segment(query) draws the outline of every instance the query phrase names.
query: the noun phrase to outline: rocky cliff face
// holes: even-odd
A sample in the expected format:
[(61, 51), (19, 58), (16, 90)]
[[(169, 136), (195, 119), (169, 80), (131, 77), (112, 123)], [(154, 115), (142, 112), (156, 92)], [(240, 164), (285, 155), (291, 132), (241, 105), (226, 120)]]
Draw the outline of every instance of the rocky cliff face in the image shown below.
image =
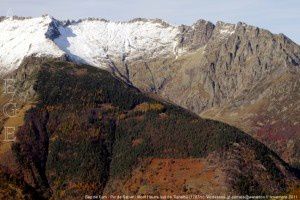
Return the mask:
[[(236, 25), (222, 23), (218, 23), (215, 28), (204, 27), (201, 33), (213, 30), (211, 35), (204, 44), (199, 39), (199, 48), (175, 59), (169, 58), (156, 59), (148, 62), (136, 62), (128, 65), (131, 83), (147, 91), (155, 92), (175, 103), (195, 112), (200, 115), (219, 120), (232, 124), (255, 136), (279, 153), (289, 162), (298, 165), (299, 139), (300, 134), (299, 123), (299, 104), (300, 50), (299, 46), (283, 35), (275, 35), (266, 30), (240, 23)], [(198, 44), (194, 40), (193, 44)]]
[[(202, 88), (189, 87), (185, 82), (189, 82), (189, 85), (201, 85), (209, 97), (207, 98), (207, 102), (203, 102), (197, 106), (198, 98), (191, 98), (189, 103), (184, 106), (190, 108), (200, 114), (203, 110), (213, 106), (220, 106), (228, 102), (247, 91), (250, 88), (260, 84), (268, 79), (275, 79), (286, 73), (299, 73), (300, 47), (282, 35), (274, 35), (267, 31), (240, 23), (236, 25), (222, 23), (218, 23), (215, 29), (205, 27), (199, 32), (203, 37), (207, 35), (201, 33), (213, 31), (206, 40), (200, 39), (193, 42), (193, 44), (199, 44), (197, 50), (173, 60), (169, 58), (161, 59), (156, 59), (145, 64), (154, 68), (153, 77), (158, 79), (156, 82), (164, 96), (168, 96), (169, 92), (171, 97), (174, 92), (173, 88), (180, 89), (186, 85), (188, 86), (184, 88), (185, 91), (190, 90), (189, 94)], [(168, 73), (164, 76), (160, 73), (156, 73), (160, 70), (171, 70), (176, 73)], [(134, 81), (140, 81), (138, 76), (135, 75), (134, 71), (130, 77)], [(137, 63), (133, 63), (132, 70), (142, 70), (137, 69), (142, 61)], [(183, 39), (182, 46), (186, 45), (190, 39)], [(147, 89), (144, 84), (141, 88), (148, 90), (152, 88), (150, 85)], [(184, 34), (183, 38), (190, 38), (189, 34)], [(161, 79), (166, 79), (170, 77), (163, 85)], [(179, 102), (181, 101), (172, 98), (170, 99)], [(183, 78), (182, 82), (176, 81)]]
[(187, 51), (191, 51), (196, 50), (203, 46), (207, 44), (208, 41), (211, 37), (212, 36), (215, 25), (210, 22), (204, 20), (200, 20), (191, 26), (187, 26), (183, 25), (179, 27), (180, 33), (180, 47), (186, 48)]

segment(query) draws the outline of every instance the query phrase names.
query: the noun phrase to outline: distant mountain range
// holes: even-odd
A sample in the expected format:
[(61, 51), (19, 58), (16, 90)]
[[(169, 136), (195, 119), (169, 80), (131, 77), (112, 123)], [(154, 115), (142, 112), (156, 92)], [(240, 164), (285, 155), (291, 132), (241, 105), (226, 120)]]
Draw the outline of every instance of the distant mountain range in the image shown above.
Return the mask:
[[(47, 15), (37, 18), (0, 18), (0, 76), (4, 79), (15, 79), (14, 85), (18, 94), (14, 99), (18, 106), (17, 118), (12, 119), (0, 113), (2, 131), (0, 139), (5, 136), (5, 127), (18, 126), (16, 143), (0, 143), (0, 181), (15, 187), (4, 186), (0, 190), (18, 194), (18, 198), (75, 199), (85, 194), (233, 194), (247, 195), (294, 194), (299, 186), (300, 150), (300, 46), (282, 34), (276, 34), (244, 23), (232, 24), (221, 22), (215, 24), (201, 19), (191, 26), (173, 26), (161, 20), (136, 19), (126, 22), (112, 22), (101, 19), (87, 19), (75, 21), (59, 21)], [(0, 99), (2, 107), (10, 100), (6, 93)], [(0, 192), (0, 197), (11, 198)], [(15, 172), (20, 176), (10, 178)]]

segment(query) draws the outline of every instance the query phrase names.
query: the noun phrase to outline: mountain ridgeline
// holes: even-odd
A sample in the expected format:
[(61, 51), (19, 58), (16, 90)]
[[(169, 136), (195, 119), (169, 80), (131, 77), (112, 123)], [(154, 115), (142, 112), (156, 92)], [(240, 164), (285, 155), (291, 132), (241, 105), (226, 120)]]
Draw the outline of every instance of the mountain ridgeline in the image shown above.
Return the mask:
[(33, 106), (26, 112), (23, 125), (17, 131), (17, 141), (12, 146), (12, 151), (18, 166), (16, 170), (20, 178), (42, 198), (49, 199), (80, 199), (85, 194), (93, 195), (106, 194), (126, 194), (130, 195), (145, 194), (237, 194), (260, 195), (289, 193), (299, 182), (299, 173), (283, 161), (279, 156), (264, 145), (238, 129), (220, 122), (200, 118), (184, 109), (162, 100), (155, 95), (146, 95), (108, 72), (91, 66), (81, 65), (55, 59), (47, 59), (29, 58), (10, 76), (17, 79), (18, 91), (31, 94), (31, 98), (36, 100)]

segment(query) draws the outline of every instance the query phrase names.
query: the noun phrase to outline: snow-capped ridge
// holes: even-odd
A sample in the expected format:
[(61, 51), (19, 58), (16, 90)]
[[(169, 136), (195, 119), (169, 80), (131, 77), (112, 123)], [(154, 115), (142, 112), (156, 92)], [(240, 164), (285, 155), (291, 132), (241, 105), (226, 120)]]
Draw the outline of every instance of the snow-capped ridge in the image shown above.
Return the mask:
[(111, 61), (122, 62), (132, 61), (142, 59), (146, 60), (167, 57), (172, 57), (176, 58), (180, 55), (194, 51), (205, 46), (211, 38), (219, 40), (229, 39), (231, 35), (238, 34), (243, 34), (248, 31), (256, 31), (258, 35), (261, 29), (241, 22), (234, 24), (222, 22), (217, 22), (216, 25), (206, 20), (200, 19), (190, 26), (186, 25), (172, 25), (160, 19), (153, 19), (137, 18), (127, 21), (116, 22), (98, 18), (90, 18), (75, 20), (58, 20), (48, 14), (41, 17), (34, 18), (30, 17), (0, 17), (0, 74), (8, 72), (17, 68), (24, 58), (33, 55), (38, 56), (59, 57), (66, 56), (71, 60), (79, 63), (83, 63), (104, 68), (108, 66)]
[(84, 60), (88, 63), (95, 66), (105, 66), (104, 60), (109, 57), (114, 59), (123, 60), (124, 55), (128, 59), (133, 59), (141, 57), (148, 58), (160, 56), (164, 55), (165, 56), (174, 54), (174, 46), (176, 46), (178, 42), (177, 36), (181, 33), (177, 27), (169, 26), (163, 26), (162, 21), (144, 20), (136, 20), (129, 22), (115, 22), (100, 20), (83, 20), (75, 23), (71, 23), (66, 26), (60, 26), (59, 30), (60, 36), (53, 41), (72, 58), (76, 61), (80, 58), (80, 60)]
[(135, 18), (130, 20), (124, 21), (114, 21), (103, 18), (98, 18), (90, 17), (88, 18), (83, 18), (75, 20), (69, 19), (60, 21), (63, 25), (64, 26), (68, 26), (78, 24), (84, 22), (103, 22), (110, 23), (123, 24), (127, 24), (140, 22), (143, 23), (150, 22), (158, 24), (160, 24), (165, 27), (170, 27), (170, 26), (174, 27), (178, 27), (178, 25), (175, 25), (167, 22), (161, 19), (157, 18), (153, 19), (143, 18)]
[(5, 16), (0, 16), (0, 22), (8, 19), (9, 20), (22, 20), (31, 19), (34, 17), (30, 17), (16, 16), (9, 17)]
[[(60, 57), (66, 54), (75, 61), (88, 63), (95, 66), (102, 67), (105, 65), (103, 61), (109, 57), (114, 58), (121, 59), (125, 56), (126, 59), (133, 59), (141, 57), (154, 58), (158, 56), (167, 56), (177, 54), (178, 36), (180, 32), (177, 26), (173, 26), (159, 19), (152, 19), (146, 20), (137, 19), (126, 22), (113, 22), (101, 19), (90, 18), (76, 21), (60, 21), (49, 15), (45, 15), (35, 18), (27, 17), (22, 17), (2, 18), (0, 24), (0, 59), (1, 73), (5, 71), (10, 71), (17, 68), (24, 58), (31, 55), (44, 56)], [(7, 56), (1, 53), (1, 52), (12, 52)]]

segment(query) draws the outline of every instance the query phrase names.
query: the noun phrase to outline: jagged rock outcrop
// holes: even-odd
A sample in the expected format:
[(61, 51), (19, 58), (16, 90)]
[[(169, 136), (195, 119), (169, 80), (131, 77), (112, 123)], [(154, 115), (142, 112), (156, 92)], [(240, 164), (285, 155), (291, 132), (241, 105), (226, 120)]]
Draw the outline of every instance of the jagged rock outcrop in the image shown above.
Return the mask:
[(213, 33), (215, 26), (213, 23), (203, 20), (198, 20), (196, 23), (191, 26), (181, 25), (179, 28), (181, 33), (180, 36), (180, 42), (179, 46), (185, 48), (186, 48), (187, 51), (191, 51), (196, 50), (202, 47), (207, 44), (208, 41), (211, 37)]

